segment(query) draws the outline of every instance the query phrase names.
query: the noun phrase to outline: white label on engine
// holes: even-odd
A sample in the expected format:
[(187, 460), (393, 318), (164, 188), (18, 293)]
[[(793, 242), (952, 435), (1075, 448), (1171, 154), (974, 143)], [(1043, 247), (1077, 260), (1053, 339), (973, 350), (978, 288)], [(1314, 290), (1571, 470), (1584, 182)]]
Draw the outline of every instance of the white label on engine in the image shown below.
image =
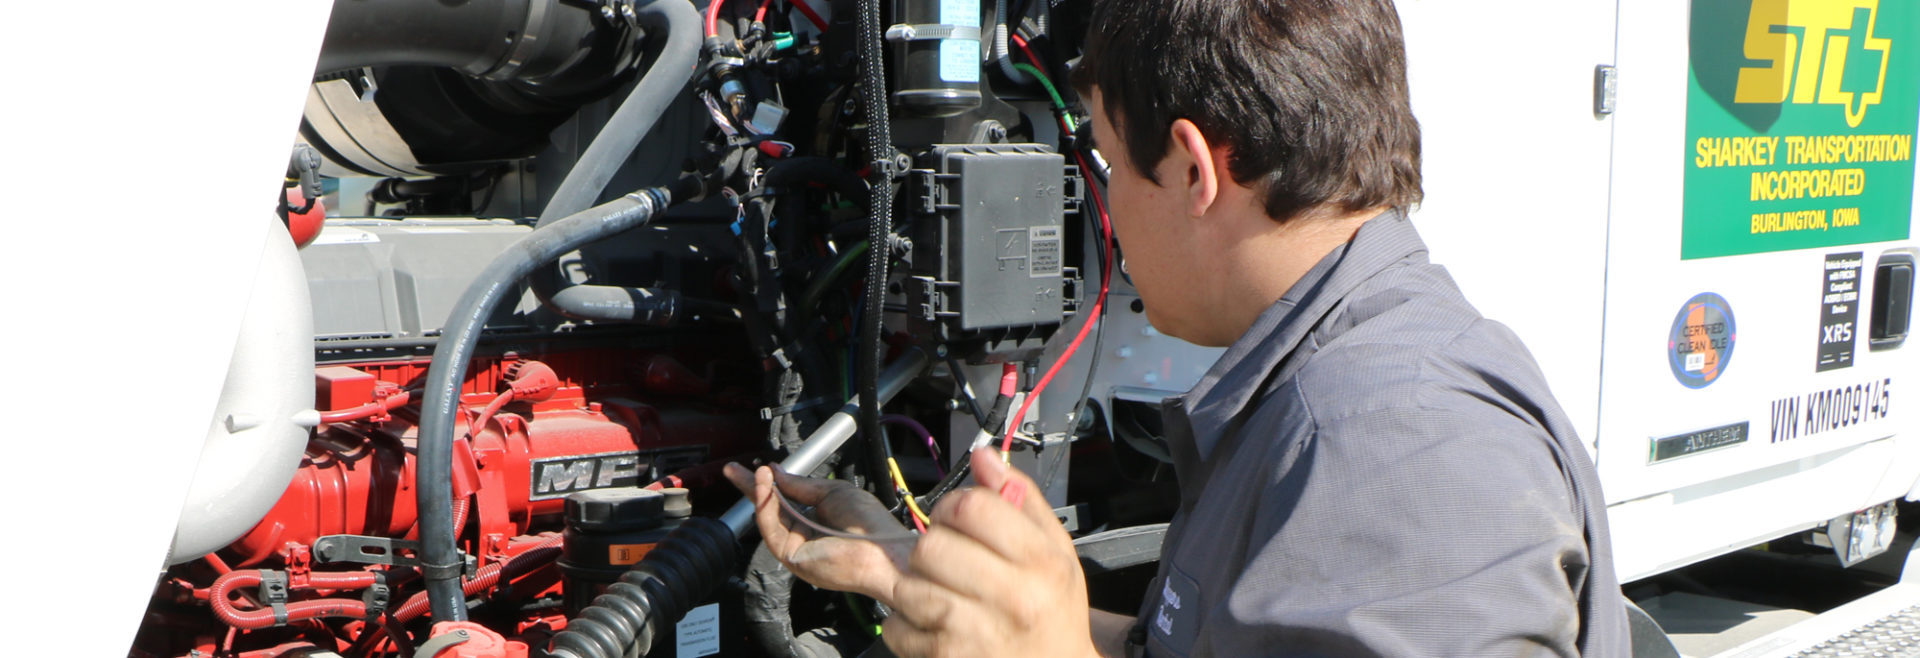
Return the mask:
[(346, 227), (325, 227), (310, 245), (376, 243), (380, 241), (376, 234), (361, 229)]
[(675, 657), (680, 658), (696, 658), (716, 654), (720, 651), (718, 603), (696, 607), (687, 613), (683, 619), (676, 625), (676, 644)]
[(940, 41), (938, 55), (940, 77), (942, 81), (950, 83), (979, 83), (981, 52), (981, 41), (976, 39), (963, 39), (951, 38)]
[(940, 7), (941, 22), (948, 25), (970, 27), (981, 27), (981, 4), (979, 0), (942, 0)]

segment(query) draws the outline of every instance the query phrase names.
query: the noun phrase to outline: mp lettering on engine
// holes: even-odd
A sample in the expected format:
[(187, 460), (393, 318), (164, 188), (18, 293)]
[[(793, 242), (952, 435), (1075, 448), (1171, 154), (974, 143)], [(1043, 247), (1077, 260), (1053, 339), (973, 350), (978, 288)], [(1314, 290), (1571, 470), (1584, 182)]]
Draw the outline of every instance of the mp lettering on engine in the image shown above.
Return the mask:
[(638, 486), (685, 467), (698, 464), (705, 460), (705, 447), (697, 447), (546, 458), (531, 462), (531, 485), (530, 500), (544, 500), (564, 497), (575, 492), (593, 489)]

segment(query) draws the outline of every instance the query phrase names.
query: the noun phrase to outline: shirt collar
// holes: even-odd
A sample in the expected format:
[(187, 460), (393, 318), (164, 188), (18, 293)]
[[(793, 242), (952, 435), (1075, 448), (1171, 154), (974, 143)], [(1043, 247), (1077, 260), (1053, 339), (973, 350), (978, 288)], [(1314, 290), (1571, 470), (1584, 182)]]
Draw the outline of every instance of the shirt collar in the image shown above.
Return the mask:
[(1262, 389), (1270, 374), (1296, 349), (1323, 317), (1360, 284), (1398, 262), (1426, 252), (1426, 248), (1403, 211), (1389, 210), (1364, 223), (1352, 239), (1326, 255), (1253, 323), (1192, 388), (1173, 402), (1185, 410), (1198, 458), (1205, 461), (1232, 421)]

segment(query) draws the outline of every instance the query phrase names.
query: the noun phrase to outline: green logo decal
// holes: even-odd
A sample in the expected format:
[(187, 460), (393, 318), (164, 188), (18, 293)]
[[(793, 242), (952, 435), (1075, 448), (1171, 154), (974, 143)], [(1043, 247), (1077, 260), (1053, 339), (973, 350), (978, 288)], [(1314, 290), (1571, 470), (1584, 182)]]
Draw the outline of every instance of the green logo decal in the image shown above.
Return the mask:
[(1920, 13), (1914, 0), (1695, 0), (1691, 13), (1682, 259), (1690, 259), (1904, 239), (1909, 236), (1915, 167), (1913, 149), (1920, 102)]

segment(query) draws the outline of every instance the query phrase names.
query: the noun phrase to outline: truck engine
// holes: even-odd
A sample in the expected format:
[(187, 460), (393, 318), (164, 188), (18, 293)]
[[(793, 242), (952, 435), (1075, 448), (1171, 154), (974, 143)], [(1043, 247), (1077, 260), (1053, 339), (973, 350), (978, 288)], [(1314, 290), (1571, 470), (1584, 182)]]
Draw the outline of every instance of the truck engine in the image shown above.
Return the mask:
[[(1102, 316), (1128, 293), (1100, 194), (1105, 166), (1089, 144), (1067, 73), (1079, 50), (1083, 0), (335, 0), (293, 147), (272, 233), (232, 363), (162, 574), (129, 654), (142, 657), (859, 655), (875, 644), (883, 609), (870, 600), (809, 588), (759, 546), (748, 504), (719, 473), (728, 461), (856, 482), (896, 511), (904, 527), (968, 480), (967, 453), (990, 444), (1033, 475), (1080, 544), (1095, 596), (1137, 602), (1174, 498), (1149, 394), (1096, 381)], [(1146, 369), (1145, 382), (1198, 375), (1169, 356)]]

